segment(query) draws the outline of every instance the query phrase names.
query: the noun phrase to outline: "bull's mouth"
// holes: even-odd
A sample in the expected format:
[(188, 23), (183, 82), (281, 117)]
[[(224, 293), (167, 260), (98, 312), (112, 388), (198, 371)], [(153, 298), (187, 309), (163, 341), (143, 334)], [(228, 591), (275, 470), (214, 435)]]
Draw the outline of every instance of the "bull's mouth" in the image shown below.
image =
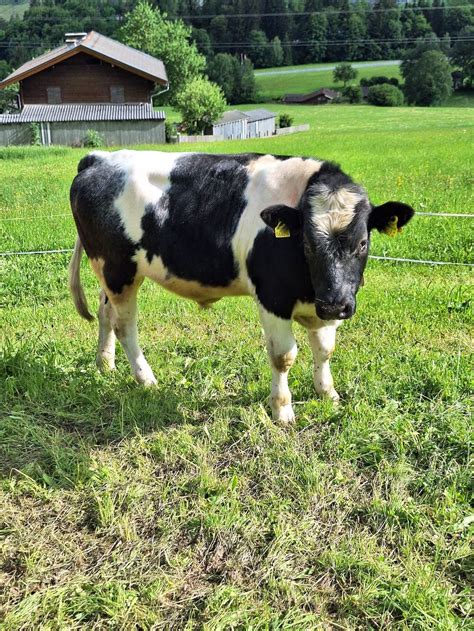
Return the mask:
[(350, 318), (354, 315), (355, 309), (355, 304), (348, 302), (346, 303), (332, 304), (316, 303), (316, 312), (319, 318), (323, 320), (345, 320)]

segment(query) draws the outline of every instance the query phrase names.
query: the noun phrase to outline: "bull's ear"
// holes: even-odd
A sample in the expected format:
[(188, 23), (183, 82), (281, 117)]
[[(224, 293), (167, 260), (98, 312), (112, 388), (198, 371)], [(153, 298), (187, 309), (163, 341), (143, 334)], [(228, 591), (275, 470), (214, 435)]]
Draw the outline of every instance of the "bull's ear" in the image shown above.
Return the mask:
[(303, 223), (302, 212), (298, 209), (283, 205), (275, 205), (266, 208), (259, 214), (266, 225), (273, 229), (277, 238), (288, 237), (301, 231)]
[(390, 201), (378, 206), (373, 207), (369, 217), (369, 222), (368, 224), (369, 230), (375, 228), (379, 231), (393, 236), (397, 231), (401, 231), (402, 227), (413, 217), (414, 211), (412, 207), (403, 203)]

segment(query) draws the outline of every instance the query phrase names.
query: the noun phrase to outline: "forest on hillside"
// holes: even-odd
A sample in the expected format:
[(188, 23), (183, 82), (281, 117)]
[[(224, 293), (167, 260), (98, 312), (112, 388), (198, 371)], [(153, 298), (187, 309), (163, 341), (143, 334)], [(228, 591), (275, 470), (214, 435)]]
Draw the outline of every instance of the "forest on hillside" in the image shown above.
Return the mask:
[[(398, 58), (418, 40), (434, 34), (445, 39), (448, 46), (463, 39), (468, 43), (473, 44), (469, 29), (474, 23), (474, 4), (466, 2), (454, 7), (444, 0), (415, 0), (402, 5), (396, 0), (355, 0), (202, 0), (163, 0), (149, 4), (166, 12), (169, 18), (179, 17), (192, 28), (192, 37), (199, 51), (209, 59), (218, 53), (229, 53), (250, 59), (256, 68), (262, 67), (331, 61)], [(93, 29), (111, 37), (116, 37), (125, 16), (136, 4), (136, 0), (31, 0), (30, 6), (21, 18), (0, 19), (0, 62), (2, 74), (49, 49), (61, 44), (66, 31), (87, 31)]]

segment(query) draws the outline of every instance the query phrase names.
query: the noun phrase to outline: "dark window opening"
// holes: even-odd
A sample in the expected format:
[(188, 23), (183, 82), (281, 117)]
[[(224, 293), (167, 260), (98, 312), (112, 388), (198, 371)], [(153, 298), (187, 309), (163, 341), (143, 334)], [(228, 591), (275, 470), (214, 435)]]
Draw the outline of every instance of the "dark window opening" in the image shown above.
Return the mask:
[(123, 103), (124, 101), (124, 87), (122, 86), (111, 86), (110, 88), (111, 98), (111, 102), (116, 103)]
[(48, 87), (47, 90), (47, 100), (48, 104), (59, 104), (62, 102), (61, 95), (61, 88), (59, 87)]

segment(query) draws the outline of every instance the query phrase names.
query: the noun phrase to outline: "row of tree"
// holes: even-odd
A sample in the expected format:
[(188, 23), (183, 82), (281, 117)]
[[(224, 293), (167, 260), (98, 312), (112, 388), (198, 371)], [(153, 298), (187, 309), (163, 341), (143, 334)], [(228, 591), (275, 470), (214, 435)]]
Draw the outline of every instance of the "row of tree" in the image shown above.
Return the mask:
[[(431, 34), (456, 40), (464, 28), (474, 24), (474, 6), (447, 6), (447, 0), (408, 0), (403, 6), (394, 0), (314, 0), (154, 0), (149, 3), (171, 18), (179, 17), (192, 28), (192, 37), (199, 51), (209, 60), (220, 53), (228, 53), (250, 59), (255, 67), (260, 67), (330, 61), (397, 58), (414, 45), (415, 39), (427, 37)], [(4, 59), (10, 67), (15, 67), (62, 41), (64, 32), (93, 29), (115, 38), (123, 24), (126, 14), (135, 8), (138, 0), (31, 0), (30, 7), (21, 19), (16, 17), (10, 21), (0, 20), (0, 59)]]

